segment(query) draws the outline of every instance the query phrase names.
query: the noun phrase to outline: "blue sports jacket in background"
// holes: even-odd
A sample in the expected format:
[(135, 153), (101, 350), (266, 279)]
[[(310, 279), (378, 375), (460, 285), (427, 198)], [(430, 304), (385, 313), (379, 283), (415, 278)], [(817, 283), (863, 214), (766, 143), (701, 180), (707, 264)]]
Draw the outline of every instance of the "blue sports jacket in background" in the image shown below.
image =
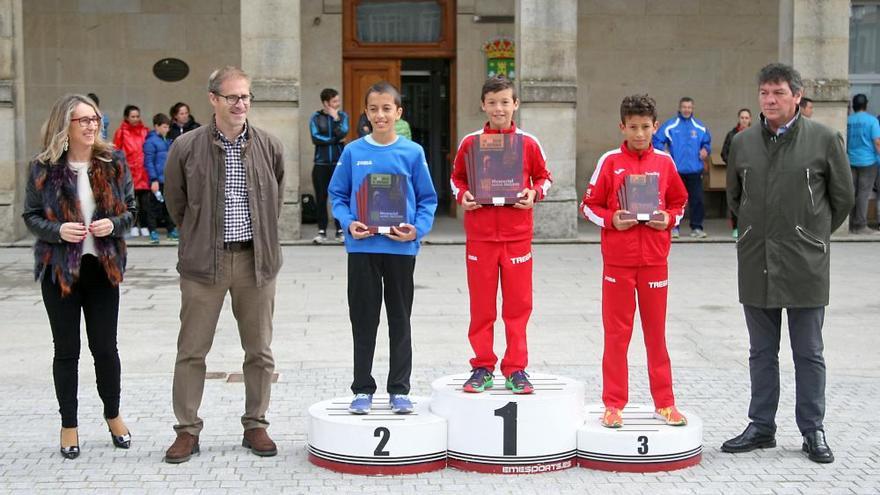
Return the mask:
[(659, 150), (668, 150), (672, 156), (677, 169), (680, 174), (688, 174), (701, 173), (704, 168), (703, 162), (698, 155), (701, 148), (706, 149), (707, 153), (711, 154), (711, 136), (707, 127), (700, 121), (693, 117), (685, 118), (679, 113), (677, 116), (665, 122), (654, 135), (653, 140), (654, 147)]
[(343, 111), (339, 111), (340, 120), (336, 121), (322, 110), (313, 113), (310, 119), (310, 129), (311, 139), (315, 147), (314, 163), (320, 165), (333, 165), (339, 160), (344, 146), (344, 140), (349, 130), (349, 116)]
[[(421, 240), (431, 230), (437, 205), (437, 198), (422, 146), (412, 141), (399, 137), (394, 143), (385, 146), (370, 144), (368, 136), (354, 141), (346, 146), (337, 165), (328, 189), (332, 204), (333, 217), (338, 219), (345, 233), (345, 244), (347, 252), (396, 254), (401, 255), (417, 255)], [(414, 225), (417, 234), (415, 241), (399, 242), (378, 234), (356, 241), (351, 235), (349, 227), (358, 215), (356, 195), (366, 176), (371, 173), (388, 173), (404, 175), (407, 179), (407, 223)]]
[(157, 181), (161, 184), (164, 184), (164, 173), (167, 156), (171, 145), (171, 141), (165, 137), (160, 136), (155, 130), (151, 130), (147, 136), (143, 146), (144, 154), (144, 166), (148, 175), (150, 182)]

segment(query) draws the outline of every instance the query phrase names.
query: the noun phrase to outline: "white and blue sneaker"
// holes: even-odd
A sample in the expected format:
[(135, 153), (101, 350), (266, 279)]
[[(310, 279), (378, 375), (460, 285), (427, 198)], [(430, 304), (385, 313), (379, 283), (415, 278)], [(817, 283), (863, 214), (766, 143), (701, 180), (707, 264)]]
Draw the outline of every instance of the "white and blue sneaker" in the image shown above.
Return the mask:
[(373, 394), (356, 394), (349, 406), (349, 412), (353, 414), (362, 415), (368, 414), (371, 410)]
[(396, 414), (408, 414), (412, 413), (414, 409), (411, 401), (407, 395), (401, 394), (390, 394), (389, 399), (389, 404), (390, 402), (392, 412)]

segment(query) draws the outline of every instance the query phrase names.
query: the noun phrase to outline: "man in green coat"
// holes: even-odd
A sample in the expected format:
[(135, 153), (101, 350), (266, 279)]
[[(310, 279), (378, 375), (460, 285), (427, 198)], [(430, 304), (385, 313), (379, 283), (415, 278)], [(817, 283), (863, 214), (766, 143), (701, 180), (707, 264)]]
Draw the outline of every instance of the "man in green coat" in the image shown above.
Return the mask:
[(799, 105), (803, 92), (801, 76), (794, 68), (781, 64), (769, 64), (758, 73), (761, 125), (748, 128), (734, 137), (728, 163), (727, 197), (731, 210), (738, 216), (740, 233), (737, 244), (739, 299), (743, 305), (750, 341), (749, 365), (751, 382), (750, 423), (743, 433), (721, 445), (724, 452), (747, 452), (759, 448), (775, 447), (776, 414), (780, 392), (778, 353), (780, 342), (782, 308), (786, 310), (795, 369), (796, 391), (796, 421), (803, 438), (803, 449), (812, 461), (829, 464), (834, 458), (825, 438), (823, 422), (825, 410), (825, 369), (822, 334), (825, 307), (829, 300), (830, 236), (845, 220), (854, 203), (853, 188), (843, 137), (829, 128), (799, 114)]

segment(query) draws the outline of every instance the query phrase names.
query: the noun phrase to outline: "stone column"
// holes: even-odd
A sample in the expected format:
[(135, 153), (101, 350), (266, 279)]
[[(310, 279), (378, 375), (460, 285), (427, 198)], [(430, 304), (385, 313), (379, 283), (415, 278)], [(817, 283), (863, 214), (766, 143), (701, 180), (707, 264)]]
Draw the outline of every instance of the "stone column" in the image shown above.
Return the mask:
[(556, 0), (552, 2), (536, 0), (516, 0), (516, 66), (520, 101), (519, 122), (523, 129), (537, 136), (543, 146), (554, 181), (548, 198), (537, 205), (535, 217), (535, 236), (540, 238), (574, 239), (577, 235), (577, 209), (578, 197), (576, 183), (576, 115), (577, 81), (576, 53), (577, 41), (577, 0)]
[[(850, 0), (786, 0), (781, 3), (780, 18), (780, 27), (790, 26), (791, 59), (782, 61), (790, 62), (803, 76), (805, 87), (805, 95), (815, 100), (815, 110), (813, 118), (845, 134), (849, 94), (848, 68), (849, 50), (849, 21), (851, 6)], [(785, 55), (790, 52), (787, 46), (780, 46), (780, 54)]]
[(263, 128), (280, 139), (284, 146), (285, 172), (284, 204), (279, 225), (281, 240), (298, 240), (300, 236), (301, 208), (299, 197), (300, 172), (299, 129), (301, 123), (299, 104), (301, 64), (300, 17), (300, 0), (241, 0), (241, 66), (252, 78), (252, 91), (255, 96), (249, 119), (255, 126)]
[(20, 218), (24, 193), (24, 182), (27, 166), (24, 151), (23, 107), (24, 103), (22, 57), (14, 55), (22, 53), (23, 48), (22, 35), (23, 29), (21, 0), (0, 0), (0, 242), (11, 242), (25, 236), (26, 230)]

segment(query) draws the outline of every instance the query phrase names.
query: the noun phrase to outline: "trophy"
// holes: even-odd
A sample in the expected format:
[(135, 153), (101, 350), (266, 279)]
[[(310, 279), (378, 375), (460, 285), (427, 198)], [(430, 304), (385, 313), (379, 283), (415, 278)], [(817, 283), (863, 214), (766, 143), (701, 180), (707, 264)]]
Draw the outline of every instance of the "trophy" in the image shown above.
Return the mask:
[(479, 135), (465, 157), (469, 187), (476, 203), (480, 204), (500, 206), (513, 204), (519, 201), (523, 185), (523, 136), (515, 133), (484, 133)]
[(659, 175), (655, 173), (637, 174), (628, 175), (624, 178), (624, 182), (618, 190), (619, 208), (628, 212), (620, 215), (620, 220), (636, 220), (640, 222), (647, 222), (655, 220), (663, 220), (663, 215), (657, 212), (659, 205)]
[(406, 188), (407, 180), (405, 176), (398, 174), (371, 173), (366, 175), (357, 193), (357, 198), (358, 221), (365, 224), (371, 233), (390, 234), (392, 225), (398, 227), (407, 223), (407, 201)]

